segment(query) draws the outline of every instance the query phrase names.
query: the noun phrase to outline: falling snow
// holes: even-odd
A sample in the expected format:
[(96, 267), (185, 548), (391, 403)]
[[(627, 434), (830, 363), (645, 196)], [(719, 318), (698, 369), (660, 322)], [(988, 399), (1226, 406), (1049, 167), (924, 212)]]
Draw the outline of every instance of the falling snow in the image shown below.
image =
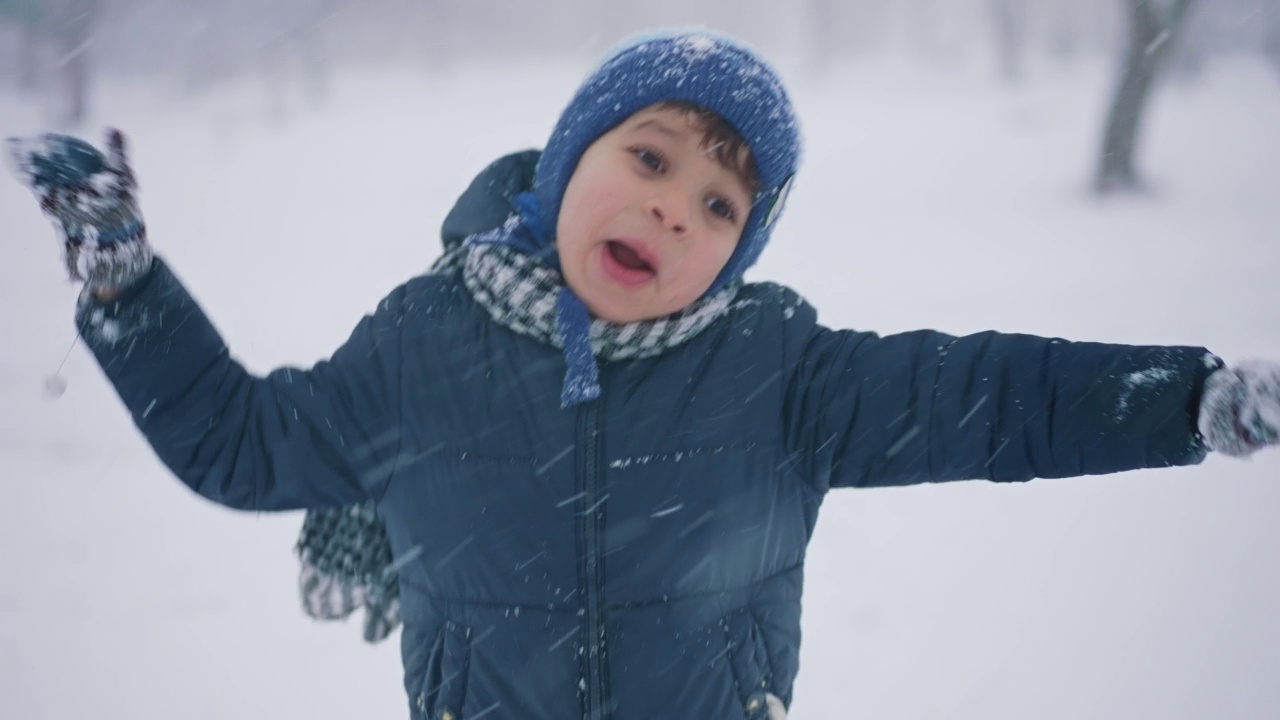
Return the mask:
[[(1277, 352), (1268, 332), (1280, 322), (1270, 230), (1280, 225), (1280, 162), (1280, 99), (1273, 70), (1249, 59), (1207, 65), (1193, 84), (1162, 87), (1142, 153), (1161, 191), (1142, 198), (1086, 203), (1080, 196), (1110, 65), (1063, 66), (1010, 90), (956, 66), (931, 76), (884, 59), (795, 83), (810, 148), (791, 207), (751, 278), (786, 281), (815, 303), (824, 325), (882, 330), (999, 328), (1090, 339), (1208, 343), (1228, 358)], [(1151, 717), (1260, 717), (1280, 714), (1280, 696), (1267, 674), (1234, 671), (1272, 666), (1269, 645), (1246, 640), (1280, 634), (1270, 597), (1280, 530), (1272, 521), (1274, 460), (1235, 465), (1214, 458), (1197, 469), (1006, 488), (982, 484), (829, 494), (807, 558), (802, 671), (793, 720), (835, 717), (927, 717), (941, 706), (960, 716), (1084, 718), (1103, 704)], [(396, 648), (365, 652), (348, 628), (317, 628), (298, 611), (290, 546), (299, 516), (223, 513), (183, 492), (144, 445), (83, 347), (67, 363), (68, 392), (53, 403), (37, 387), (67, 347), (71, 298), (48, 226), (15, 183), (0, 192), (7, 246), (0, 270), (0, 405), (0, 476), (9, 481), (0, 519), (4, 542), (23, 551), (0, 554), (0, 633), (22, 661), (0, 686), (0, 706), (9, 717), (225, 718), (255, 707), (270, 716), (404, 716)], [(258, 371), (326, 356), (379, 297), (438, 253), (434, 229), (473, 171), (508, 149), (540, 143), (562, 99), (529, 87), (570, 87), (583, 68), (569, 65), (497, 71), (461, 66), (426, 93), (418, 75), (352, 76), (327, 109), (278, 127), (256, 125), (259, 86), (246, 80), (197, 99), (141, 91), (107, 76), (99, 89), (102, 122), (120, 122), (137, 147), (142, 200), (159, 233), (152, 238), (226, 334), (233, 352)], [(723, 519), (688, 508), (652, 519), (675, 504), (643, 509), (642, 520), (696, 539)], [(27, 131), (44, 123), (31, 102), (0, 86), (0, 135)], [(683, 461), (717, 447), (610, 456), (611, 471)], [(997, 406), (993, 379), (975, 384), (967, 429)], [(98, 314), (87, 330), (127, 344), (131, 326)], [(410, 192), (371, 192), (345, 168), (372, 168), (379, 186)], [(1134, 394), (1160, 387), (1158, 367), (1132, 377)], [(457, 536), (431, 554), (455, 562), (469, 539)], [(568, 488), (548, 500), (576, 513), (583, 500)], [(1125, 662), (1096, 650), (1132, 638)], [(1021, 448), (1002, 436), (991, 450), (993, 461)], [(1102, 587), (1115, 612), (1081, 612), (1096, 605)], [(973, 695), (996, 675), (1004, 679), (1000, 693)], [(228, 674), (228, 658), (244, 682), (208, 683)], [(1205, 579), (1215, 588), (1256, 588), (1254, 593), (1208, 592)], [(564, 586), (554, 596), (573, 603), (578, 590)], [(513, 123), (509, 99), (521, 97), (520, 119)], [(481, 699), (473, 712), (503, 715)], [(565, 448), (540, 448), (545, 463)], [(1249, 308), (1248, 321), (1222, 308)]]

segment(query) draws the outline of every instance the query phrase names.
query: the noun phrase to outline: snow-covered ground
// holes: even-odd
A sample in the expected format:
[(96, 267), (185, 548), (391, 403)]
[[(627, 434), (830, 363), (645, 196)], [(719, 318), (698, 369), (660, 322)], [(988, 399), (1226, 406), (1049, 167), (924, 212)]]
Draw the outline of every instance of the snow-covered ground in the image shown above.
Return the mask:
[[(807, 135), (807, 156), (788, 214), (753, 278), (791, 283), (819, 307), (827, 324), (890, 331), (929, 326), (960, 334), (991, 328), (1103, 341), (1205, 345), (1228, 359), (1280, 356), (1280, 83), (1261, 63), (1241, 58), (1214, 63), (1199, 83), (1159, 89), (1141, 154), (1155, 190), (1147, 196), (1100, 201), (1085, 192), (1110, 75), (1104, 64), (1041, 71), (1022, 89), (1008, 89), (979, 74), (866, 61), (793, 86)], [(999, 486), (980, 482), (832, 494), (810, 553), (801, 673), (792, 718), (1259, 718), (1280, 716), (1280, 452), (1244, 464), (1214, 457), (1198, 468)], [(53, 400), (42, 387), (71, 344), (74, 290), (61, 276), (51, 232), (23, 188), (0, 179), (0, 489), (0, 716), (14, 718), (396, 718), (405, 714), (396, 641), (369, 648), (354, 625), (315, 625), (298, 608), (292, 547), (302, 516), (237, 514), (195, 498), (156, 462), (84, 349), (75, 346), (66, 365), (67, 393)], [(585, 67), (469, 68), (442, 77), (370, 72), (340, 74), (325, 108), (264, 118), (263, 89), (249, 81), (182, 98), (153, 87), (110, 81), (98, 90), (94, 124), (114, 123), (130, 133), (152, 240), (202, 301), (238, 356), (256, 371), (326, 356), (383, 294), (436, 257), (440, 219), (476, 170), (504, 151), (539, 145)], [(30, 101), (0, 89), (0, 135), (37, 130), (41, 119)]]

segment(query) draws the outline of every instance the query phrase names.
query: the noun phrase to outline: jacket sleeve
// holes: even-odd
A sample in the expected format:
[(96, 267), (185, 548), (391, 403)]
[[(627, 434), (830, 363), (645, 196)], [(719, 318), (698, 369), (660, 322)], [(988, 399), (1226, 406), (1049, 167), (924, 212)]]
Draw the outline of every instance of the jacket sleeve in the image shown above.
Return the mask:
[[(1196, 429), (1199, 398), (1205, 378), (1222, 362), (1202, 348), (1113, 345), (988, 332), (959, 338), (928, 330), (882, 337), (869, 333), (823, 328), (814, 319), (793, 363), (784, 414), (788, 444), (818, 489), (899, 485), (967, 479), (1010, 481), (1111, 473), (1135, 469), (1195, 464), (1204, 459), (1206, 448)], [(799, 311), (814, 314), (806, 304)]]
[(331, 356), (308, 370), (283, 367), (261, 377), (253, 376), (232, 356), (215, 328), (167, 266), (158, 258), (147, 276), (118, 299), (107, 303), (82, 298), (77, 311), (77, 328), (152, 448), (169, 469), (195, 492), (215, 502), (236, 509), (279, 510), (338, 505), (380, 497), (394, 469), (399, 448), (399, 290), (359, 323), (346, 343)]

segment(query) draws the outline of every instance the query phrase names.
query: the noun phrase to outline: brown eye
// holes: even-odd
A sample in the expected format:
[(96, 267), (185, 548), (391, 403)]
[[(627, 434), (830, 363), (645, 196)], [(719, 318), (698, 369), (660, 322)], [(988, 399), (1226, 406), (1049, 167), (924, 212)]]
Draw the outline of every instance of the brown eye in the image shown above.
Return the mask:
[(664, 160), (661, 154), (646, 148), (639, 147), (631, 148), (632, 155), (634, 155), (651, 170), (655, 172), (660, 172), (664, 170), (665, 166)]
[(736, 211), (732, 203), (722, 198), (716, 197), (711, 197), (706, 201), (707, 208), (716, 216), (726, 220), (733, 221), (736, 217)]

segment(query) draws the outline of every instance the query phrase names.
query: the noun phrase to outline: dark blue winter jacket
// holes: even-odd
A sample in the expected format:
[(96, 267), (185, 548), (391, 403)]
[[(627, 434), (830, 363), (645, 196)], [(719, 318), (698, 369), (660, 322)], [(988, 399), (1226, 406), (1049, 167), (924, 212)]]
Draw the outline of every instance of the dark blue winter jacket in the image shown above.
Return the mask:
[(746, 285), (732, 311), (692, 340), (657, 358), (601, 363), (602, 399), (562, 411), (563, 353), (494, 323), (455, 276), (419, 276), (391, 292), (328, 361), (254, 377), (237, 362), (205, 315), (164, 263), (118, 302), (81, 307), (81, 332), (157, 454), (193, 491), (233, 509), (282, 510), (377, 500), (396, 556), (402, 592), (404, 680), (413, 719), (759, 720), (767, 691), (789, 703), (798, 667), (803, 562), (823, 498), (830, 489), (973, 479), (1018, 481), (1197, 463), (1206, 451), (1194, 430), (1199, 388), (1216, 361), (1203, 348), (1102, 345), (987, 332), (959, 338), (928, 330), (891, 336), (822, 327), (814, 309), (789, 289), (768, 283)]

